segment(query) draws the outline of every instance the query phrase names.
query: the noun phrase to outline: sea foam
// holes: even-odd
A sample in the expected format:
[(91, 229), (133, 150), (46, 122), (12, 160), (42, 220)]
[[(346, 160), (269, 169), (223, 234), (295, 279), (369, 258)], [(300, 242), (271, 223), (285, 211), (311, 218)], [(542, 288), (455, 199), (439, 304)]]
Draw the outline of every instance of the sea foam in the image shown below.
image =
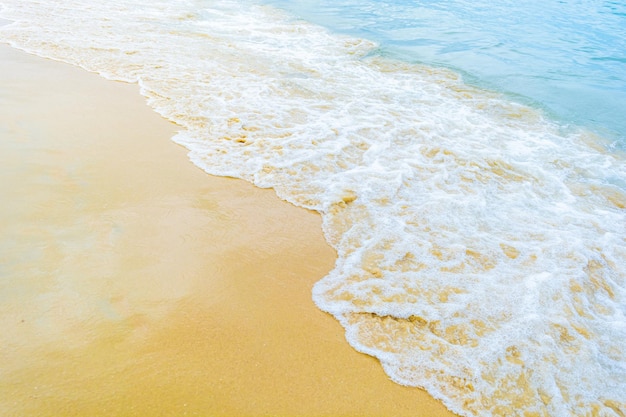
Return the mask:
[(0, 29), (0, 39), (33, 53), (75, 64), (113, 79), (139, 83), (149, 103), (157, 112), (183, 127), (174, 140), (188, 148), (191, 161), (209, 173), (246, 179), (261, 187), (273, 187), (282, 199), (321, 212), (325, 236), (339, 255), (334, 269), (314, 287), (313, 299), (321, 309), (334, 315), (345, 326), (348, 342), (358, 350), (379, 358), (388, 375), (398, 383), (425, 388), (457, 414), (486, 416), (581, 415), (617, 416), (626, 414), (626, 317), (626, 165), (624, 155), (605, 151), (601, 137), (555, 124), (534, 110), (468, 86), (454, 72), (380, 58), (375, 44), (366, 40), (334, 35), (319, 27), (292, 18), (273, 9), (240, 1), (160, 0), (126, 2), (1, 0), (0, 16), (15, 22)]

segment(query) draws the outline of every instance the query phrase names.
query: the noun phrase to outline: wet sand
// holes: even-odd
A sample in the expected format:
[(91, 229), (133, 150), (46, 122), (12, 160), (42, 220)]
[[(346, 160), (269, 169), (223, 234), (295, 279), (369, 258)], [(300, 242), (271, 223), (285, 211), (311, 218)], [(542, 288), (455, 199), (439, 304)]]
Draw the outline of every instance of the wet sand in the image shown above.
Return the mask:
[(311, 300), (311, 286), (332, 268), (336, 255), (323, 239), (319, 215), (280, 201), (271, 190), (262, 190), (238, 180), (208, 176), (189, 162), (184, 149), (169, 140), (178, 128), (148, 109), (136, 86), (109, 81), (69, 65), (38, 58), (2, 45), (0, 49), (0, 326), (4, 333), (0, 349), (0, 416), (259, 416), (440, 416), (453, 415), (423, 391), (391, 383), (376, 360), (349, 348), (339, 324), (330, 316), (318, 310)]

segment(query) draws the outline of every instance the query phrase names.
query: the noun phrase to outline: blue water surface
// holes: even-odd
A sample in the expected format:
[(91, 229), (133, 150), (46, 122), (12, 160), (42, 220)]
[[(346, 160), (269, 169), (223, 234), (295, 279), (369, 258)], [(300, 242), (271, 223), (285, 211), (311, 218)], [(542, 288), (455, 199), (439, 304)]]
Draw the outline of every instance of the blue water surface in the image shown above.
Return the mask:
[(587, 127), (614, 141), (622, 148), (626, 147), (626, 0), (471, 0), (438, 1), (434, 0), (265, 0), (266, 4), (285, 9), (297, 16), (335, 31), (369, 39), (380, 44), (380, 54), (407, 61), (448, 67), (461, 72), (468, 83), (507, 94), (516, 100), (539, 108), (563, 123)]

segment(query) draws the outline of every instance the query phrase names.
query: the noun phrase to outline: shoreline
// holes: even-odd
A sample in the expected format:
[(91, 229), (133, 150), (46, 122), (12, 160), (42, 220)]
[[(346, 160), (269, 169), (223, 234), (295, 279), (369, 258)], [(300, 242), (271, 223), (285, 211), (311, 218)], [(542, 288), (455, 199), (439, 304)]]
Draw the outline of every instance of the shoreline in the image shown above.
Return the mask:
[(243, 181), (206, 175), (186, 158), (184, 149), (170, 140), (177, 128), (149, 109), (137, 86), (111, 81), (78, 68), (31, 55), (1, 44), (0, 112), (9, 116), (6, 129), (0, 131), (2, 153), (0, 195), (5, 203), (0, 210), (0, 226), (7, 231), (0, 242), (4, 279), (0, 324), (11, 337), (0, 350), (7, 363), (0, 374), (0, 399), (0, 413), (8, 415), (210, 415), (373, 415), (454, 416), (423, 390), (400, 386), (389, 380), (376, 359), (356, 352), (346, 343), (343, 330), (335, 319), (317, 309), (311, 299), (311, 287), (332, 268), (336, 254), (323, 239), (319, 215), (279, 200), (272, 190), (259, 189)]

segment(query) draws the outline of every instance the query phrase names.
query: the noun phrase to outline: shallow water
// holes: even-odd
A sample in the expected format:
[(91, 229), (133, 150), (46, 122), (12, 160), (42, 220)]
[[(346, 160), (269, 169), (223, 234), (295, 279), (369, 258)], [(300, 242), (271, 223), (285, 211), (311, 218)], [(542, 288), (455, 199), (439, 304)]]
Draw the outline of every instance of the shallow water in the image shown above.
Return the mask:
[(376, 53), (408, 61), (448, 67), (464, 72), (464, 78), (475, 85), (507, 93), (516, 100), (541, 108), (566, 123), (586, 126), (611, 137), (626, 147), (626, 118), (623, 111), (626, 101), (626, 3), (618, 1), (577, 0), (547, 1), (534, 0), (522, 2), (507, 0), (487, 1), (377, 0), (316, 0), (292, 2), (280, 0), (270, 0), (265, 2), (288, 10), (296, 15), (339, 32), (375, 40), (379, 45)]
[(314, 302), (341, 322), (352, 347), (379, 358), (390, 378), (402, 384), (424, 387), (460, 415), (618, 415), (626, 411), (622, 393), (626, 391), (626, 272), (626, 162), (622, 153), (606, 151), (612, 140), (550, 120), (541, 113), (498, 94), (467, 86), (456, 72), (381, 57), (378, 45), (363, 39), (335, 34), (269, 7), (234, 1), (149, 1), (99, 3), (86, 0), (31, 2), (2, 0), (1, 16), (18, 22), (0, 29), (0, 37), (20, 48), (81, 66), (115, 80), (138, 81), (152, 108), (185, 128), (173, 139), (189, 148), (191, 160), (209, 173), (243, 178), (261, 187), (273, 187), (283, 199), (323, 213), (325, 237), (339, 252), (335, 269), (314, 287)]

